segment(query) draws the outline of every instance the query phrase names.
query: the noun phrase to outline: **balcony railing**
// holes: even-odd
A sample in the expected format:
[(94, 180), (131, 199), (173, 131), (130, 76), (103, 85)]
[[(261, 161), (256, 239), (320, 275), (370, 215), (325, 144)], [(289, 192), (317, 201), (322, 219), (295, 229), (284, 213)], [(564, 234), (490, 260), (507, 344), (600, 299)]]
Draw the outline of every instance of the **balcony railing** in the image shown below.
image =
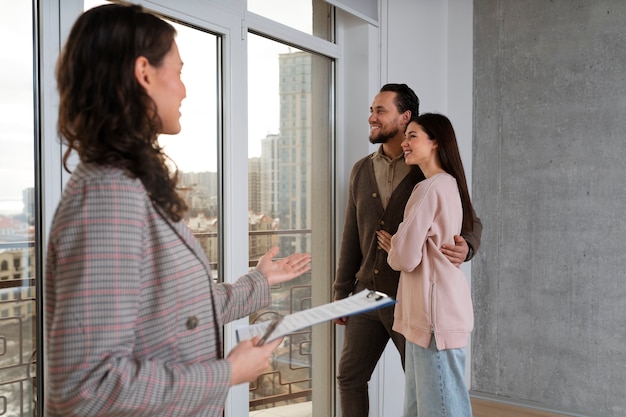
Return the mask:
[[(273, 352), (269, 370), (257, 378), (257, 382), (250, 384), (249, 393), (250, 410), (257, 410), (264, 407), (286, 405), (311, 400), (312, 378), (312, 360), (311, 351), (312, 335), (311, 328), (307, 328), (287, 335), (279, 347)], [(305, 309), (310, 307), (311, 298), (311, 285), (294, 285), (289, 288), (287, 306), (298, 306), (287, 311), (271, 306), (251, 316), (251, 322), (255, 323), (271, 319), (278, 314), (288, 314)]]
[[(36, 348), (35, 279), (31, 268), (34, 261), (34, 242), (20, 242), (0, 243), (0, 254), (10, 254), (11, 260), (20, 259), (19, 265), (9, 261), (9, 270), (0, 271), (4, 279), (0, 279), (0, 416), (36, 416)], [(14, 279), (15, 275), (26, 278)], [(20, 262), (24, 259), (30, 261)]]

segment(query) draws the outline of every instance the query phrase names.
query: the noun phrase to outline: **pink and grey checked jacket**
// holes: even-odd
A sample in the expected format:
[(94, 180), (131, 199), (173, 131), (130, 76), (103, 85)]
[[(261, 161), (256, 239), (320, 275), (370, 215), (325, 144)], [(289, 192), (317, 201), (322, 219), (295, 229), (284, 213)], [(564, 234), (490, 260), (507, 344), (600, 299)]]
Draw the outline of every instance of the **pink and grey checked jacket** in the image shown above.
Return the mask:
[(230, 386), (231, 368), (221, 352), (223, 324), (245, 316), (269, 303), (271, 294), (266, 280), (258, 270), (244, 276), (231, 285), (213, 285), (207, 259), (199, 244), (184, 223), (172, 223), (159, 213), (149, 198), (141, 182), (116, 168), (79, 164), (69, 180), (51, 226), (47, 257), (45, 288), (48, 366), (46, 416), (220, 416)]

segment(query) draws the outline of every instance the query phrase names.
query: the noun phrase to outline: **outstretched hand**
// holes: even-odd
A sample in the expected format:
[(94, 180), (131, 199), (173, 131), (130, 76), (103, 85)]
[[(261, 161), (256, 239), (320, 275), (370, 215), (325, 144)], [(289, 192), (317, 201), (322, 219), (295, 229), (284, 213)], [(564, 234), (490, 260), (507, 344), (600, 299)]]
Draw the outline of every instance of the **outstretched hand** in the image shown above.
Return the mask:
[(311, 255), (307, 253), (296, 253), (277, 260), (272, 260), (278, 253), (279, 249), (276, 245), (260, 258), (256, 267), (261, 272), (265, 275), (270, 285), (276, 284), (290, 280), (310, 270)]

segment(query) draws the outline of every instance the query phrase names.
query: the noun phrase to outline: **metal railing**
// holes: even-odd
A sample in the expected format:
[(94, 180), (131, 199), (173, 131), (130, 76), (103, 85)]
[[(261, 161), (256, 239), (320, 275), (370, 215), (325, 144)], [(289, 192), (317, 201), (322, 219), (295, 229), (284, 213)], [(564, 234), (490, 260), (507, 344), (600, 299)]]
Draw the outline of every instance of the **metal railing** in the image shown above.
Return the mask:
[[(273, 352), (269, 370), (258, 377), (255, 383), (250, 384), (249, 393), (250, 410), (293, 404), (298, 402), (311, 401), (312, 379), (312, 358), (311, 351), (312, 335), (311, 328), (307, 328), (300, 331), (292, 333), (286, 336), (280, 346)], [(311, 295), (311, 289), (310, 285), (294, 285), (289, 288), (288, 304), (291, 308), (287, 312), (270, 307), (258, 312), (250, 318), (252, 324), (270, 319), (279, 314), (290, 314), (310, 307)]]
[[(36, 329), (35, 286), (35, 278), (29, 276), (25, 278), (12, 278), (0, 280), (0, 416), (36, 416)], [(19, 259), (32, 258), (33, 242), (0, 243), (0, 253), (8, 254)], [(19, 265), (19, 271), (0, 271), (6, 273), (12, 272), (18, 275), (29, 275), (31, 270), (29, 264)]]

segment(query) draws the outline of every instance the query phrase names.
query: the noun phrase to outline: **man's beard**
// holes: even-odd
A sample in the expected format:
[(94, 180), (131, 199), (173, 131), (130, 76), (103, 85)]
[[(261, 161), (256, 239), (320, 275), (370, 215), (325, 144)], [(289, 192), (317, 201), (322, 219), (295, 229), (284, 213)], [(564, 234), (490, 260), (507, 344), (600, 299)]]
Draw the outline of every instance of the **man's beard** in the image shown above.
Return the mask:
[(396, 128), (391, 131), (380, 131), (377, 136), (373, 137), (371, 134), (369, 138), (371, 144), (382, 144), (386, 143), (391, 139), (395, 137), (399, 132), (399, 128)]

